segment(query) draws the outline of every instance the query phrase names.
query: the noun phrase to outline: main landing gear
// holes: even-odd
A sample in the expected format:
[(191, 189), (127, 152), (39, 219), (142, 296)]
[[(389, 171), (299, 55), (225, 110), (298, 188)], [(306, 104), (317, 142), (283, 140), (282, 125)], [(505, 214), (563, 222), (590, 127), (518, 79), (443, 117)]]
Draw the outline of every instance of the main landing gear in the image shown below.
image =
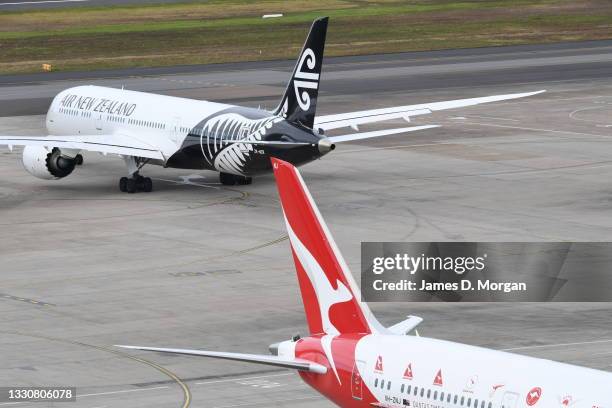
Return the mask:
[(142, 191), (143, 192), (151, 192), (153, 188), (151, 178), (141, 176), (139, 173), (143, 166), (148, 163), (149, 159), (143, 159), (130, 156), (124, 156), (124, 160), (128, 168), (129, 177), (121, 177), (119, 184), (119, 188), (121, 192), (133, 193)]
[(130, 193), (134, 193), (138, 191), (148, 192), (152, 192), (152, 182), (151, 178), (142, 176), (135, 174), (131, 177), (121, 177), (119, 184), (120, 191)]
[(224, 185), (248, 185), (252, 183), (252, 177), (243, 176), (220, 172), (220, 183)]

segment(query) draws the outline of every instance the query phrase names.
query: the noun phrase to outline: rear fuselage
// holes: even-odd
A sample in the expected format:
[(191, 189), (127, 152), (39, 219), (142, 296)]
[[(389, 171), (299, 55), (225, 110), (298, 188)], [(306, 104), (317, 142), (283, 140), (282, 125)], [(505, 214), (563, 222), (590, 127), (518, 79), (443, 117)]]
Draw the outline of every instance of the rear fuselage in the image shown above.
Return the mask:
[[(82, 86), (64, 90), (54, 98), (47, 115), (46, 124), (50, 135), (84, 135), (121, 134), (135, 138), (161, 151), (166, 160), (150, 162), (167, 167), (194, 169), (206, 169), (239, 175), (251, 176), (271, 171), (270, 156), (279, 157), (296, 165), (300, 165), (316, 159), (323, 154), (318, 147), (320, 136), (314, 134), (312, 130), (287, 121), (282, 117), (263, 110), (119, 89), (94, 86)], [(285, 145), (255, 144), (260, 141), (282, 141), (302, 144)], [(236, 143), (238, 139), (251, 143)]]
[(552, 408), (609, 408), (612, 404), (612, 395), (609, 390), (612, 380), (611, 373), (561, 363), (445, 341), (412, 336), (347, 334), (335, 336), (331, 342), (331, 360), (326, 354), (321, 344), (321, 337), (310, 337), (299, 340), (295, 345), (295, 357), (309, 360), (328, 367), (327, 374), (300, 373), (305, 382), (342, 407), (370, 407), (374, 406), (430, 408)]

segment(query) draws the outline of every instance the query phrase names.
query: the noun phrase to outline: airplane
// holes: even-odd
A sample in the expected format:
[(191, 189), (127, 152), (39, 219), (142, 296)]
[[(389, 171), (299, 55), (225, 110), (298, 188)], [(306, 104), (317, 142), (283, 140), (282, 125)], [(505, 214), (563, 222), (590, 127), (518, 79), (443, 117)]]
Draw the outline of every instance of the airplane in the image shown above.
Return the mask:
[(612, 398), (609, 387), (612, 382), (612, 373), (490, 349), (408, 334), (415, 331), (422, 318), (415, 316), (389, 327), (384, 327), (374, 316), (366, 304), (360, 302), (359, 290), (346, 263), (341, 254), (298, 170), (289, 163), (273, 158), (272, 163), (291, 247), (309, 332), (307, 337), (295, 336), (291, 339), (270, 345), (271, 355), (245, 354), (228, 352), (136, 346), (117, 346), (130, 349), (215, 358), (263, 364), (296, 370), (306, 383), (338, 406), (348, 408), (539, 408), (611, 408)]
[[(202, 169), (218, 171), (221, 185), (250, 184), (253, 176), (271, 172), (270, 157), (277, 157), (297, 165), (308, 163), (329, 153), (340, 143), (434, 128), (438, 125), (422, 125), (358, 133), (361, 125), (402, 118), (408, 122), (413, 117), (443, 110), (531, 96), (545, 91), (492, 96), (394, 107), (315, 117), (328, 19), (324, 17), (314, 21), (280, 103), (274, 111), (98, 86), (80, 86), (66, 89), (54, 97), (46, 117), (47, 136), (0, 136), (0, 145), (24, 147), (22, 158), (25, 169), (34, 176), (43, 179), (61, 179), (72, 173), (76, 166), (83, 163), (82, 151), (120, 155), (126, 163), (128, 176), (120, 178), (119, 187), (121, 192), (153, 191), (152, 178), (141, 176), (140, 171), (147, 164), (183, 169)], [(326, 131), (351, 127), (356, 133), (325, 137)]]

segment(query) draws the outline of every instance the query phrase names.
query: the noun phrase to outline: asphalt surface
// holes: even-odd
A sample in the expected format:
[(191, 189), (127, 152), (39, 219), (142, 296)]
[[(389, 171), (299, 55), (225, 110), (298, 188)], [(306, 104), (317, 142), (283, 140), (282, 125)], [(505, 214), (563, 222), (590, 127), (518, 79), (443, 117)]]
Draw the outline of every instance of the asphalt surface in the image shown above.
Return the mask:
[[(19, 152), (0, 152), (0, 269), (3, 277), (0, 292), (0, 351), (0, 385), (75, 385), (81, 397), (70, 407), (182, 407), (187, 400), (192, 407), (329, 407), (328, 403), (287, 371), (232, 362), (114, 350), (113, 343), (266, 353), (267, 345), (306, 331), (289, 248), (272, 176), (257, 178), (251, 186), (220, 187), (215, 173), (146, 167), (143, 173), (154, 178), (154, 193), (129, 195), (118, 192), (117, 181), (126, 172), (121, 159), (85, 154), (85, 164), (66, 179), (51, 182), (35, 179), (21, 168)], [(610, 42), (525, 49), (495, 49), (334, 60), (325, 67), (318, 112), (331, 113), (438, 100), (547, 89), (545, 95), (419, 117), (414, 124), (443, 124), (443, 128), (341, 146), (323, 159), (302, 168), (302, 174), (354, 273), (360, 270), (360, 241), (506, 241), (609, 240), (612, 232), (612, 87), (608, 57)], [(554, 304), (370, 304), (382, 323), (393, 324), (409, 314), (423, 316), (420, 334), (612, 371), (611, 303)], [(290, 62), (191, 72), (86, 80), (91, 82), (200, 98), (270, 106), (277, 103)], [(28, 112), (29, 100), (43, 99), (84, 80), (64, 78), (2, 85), (1, 97)], [(13, 116), (7, 101), (0, 122), (0, 134), (44, 134), (42, 109), (30, 109), (30, 116)]]
[[(573, 80), (604, 79), (612, 77), (612, 41), (593, 41), (589, 42), (438, 51), (349, 57), (327, 58), (324, 63), (321, 86), (322, 102), (327, 104), (333, 97), (346, 98), (359, 93), (364, 100), (368, 95), (388, 94), (402, 94), (402, 98), (417, 91), (426, 91), (431, 98), (443, 98), (449, 88), (456, 89), (482, 86), (497, 87), (503, 93), (512, 92), (506, 84), (523, 85)], [(62, 90), (72, 86), (90, 84), (106, 86), (239, 104), (276, 106), (296, 61), (268, 61), (224, 64), (114, 70), (91, 72), (46, 73), (0, 76), (0, 116), (35, 115), (45, 113), (53, 97)], [(346, 111), (341, 105), (333, 111)]]

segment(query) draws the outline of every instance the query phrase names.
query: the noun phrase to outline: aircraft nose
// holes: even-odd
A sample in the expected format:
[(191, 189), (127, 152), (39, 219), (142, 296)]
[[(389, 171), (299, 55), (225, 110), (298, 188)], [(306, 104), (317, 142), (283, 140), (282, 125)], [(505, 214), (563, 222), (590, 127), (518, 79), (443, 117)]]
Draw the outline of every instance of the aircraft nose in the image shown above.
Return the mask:
[(321, 154), (326, 154), (331, 151), (335, 149), (335, 144), (334, 144), (327, 138), (323, 138), (319, 140), (318, 145), (318, 149)]

